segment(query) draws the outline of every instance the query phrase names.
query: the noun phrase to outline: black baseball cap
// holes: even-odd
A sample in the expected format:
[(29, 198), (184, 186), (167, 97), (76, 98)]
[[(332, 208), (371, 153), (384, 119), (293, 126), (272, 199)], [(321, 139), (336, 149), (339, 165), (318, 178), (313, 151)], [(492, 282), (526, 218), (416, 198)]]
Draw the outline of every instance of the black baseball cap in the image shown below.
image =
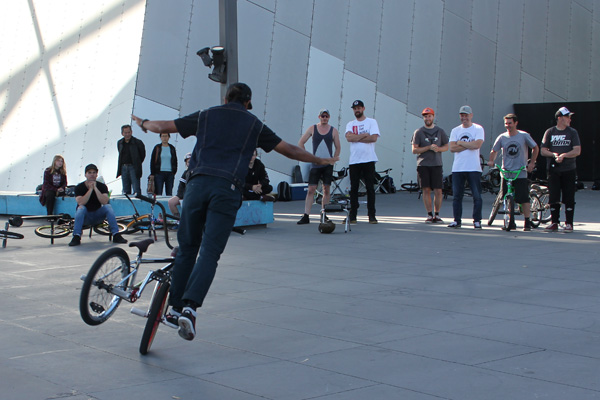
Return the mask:
[(94, 164), (88, 164), (85, 168), (85, 173), (87, 173), (89, 169), (90, 170), (96, 170), (94, 171), (98, 172), (98, 169), (96, 165)]
[(355, 100), (352, 104), (351, 108), (360, 107), (364, 107), (364, 105), (363, 101), (359, 100)]

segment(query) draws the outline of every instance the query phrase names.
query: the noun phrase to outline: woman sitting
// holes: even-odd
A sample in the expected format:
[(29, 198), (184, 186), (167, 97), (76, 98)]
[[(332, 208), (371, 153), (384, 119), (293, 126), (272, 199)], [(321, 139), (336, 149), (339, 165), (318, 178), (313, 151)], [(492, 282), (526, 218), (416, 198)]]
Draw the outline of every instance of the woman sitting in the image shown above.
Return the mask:
[(67, 175), (65, 162), (63, 156), (59, 155), (55, 155), (51, 166), (45, 169), (44, 174), (42, 189), (39, 200), (42, 206), (46, 206), (47, 211), (47, 215), (53, 215), (54, 213), (55, 200), (57, 196), (64, 196), (67, 185)]

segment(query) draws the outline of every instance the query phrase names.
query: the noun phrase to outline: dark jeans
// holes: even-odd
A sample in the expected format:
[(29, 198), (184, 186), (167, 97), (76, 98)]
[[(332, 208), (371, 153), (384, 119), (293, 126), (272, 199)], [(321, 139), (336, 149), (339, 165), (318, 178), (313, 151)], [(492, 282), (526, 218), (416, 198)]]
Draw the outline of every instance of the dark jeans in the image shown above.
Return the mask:
[(123, 194), (131, 194), (132, 187), (133, 185), (133, 192), (137, 194), (141, 194), (140, 182), (140, 178), (137, 178), (134, 166), (131, 164), (124, 164), (121, 169), (123, 190)]
[(174, 181), (174, 174), (171, 172), (166, 172), (162, 171), (154, 175), (155, 193), (157, 195), (162, 195), (163, 190), (163, 186), (165, 187), (165, 191), (167, 196), (172, 196), (172, 192)]
[(559, 223), (560, 217), (560, 210), (561, 196), (562, 198), (562, 202), (565, 206), (565, 219), (568, 224), (573, 224), (576, 186), (576, 170), (569, 170), (571, 171), (558, 172), (550, 171), (548, 175), (549, 197), (549, 202), (551, 207), (552, 221), (554, 223)]
[(473, 213), (472, 217), (474, 222), (481, 221), (482, 217), (481, 174), (483, 173), (474, 171), (472, 172), (453, 172), (452, 175), (453, 203), (453, 215), (456, 222), (461, 223), (462, 213), (462, 203), (464, 195), (465, 186), (465, 182), (468, 181), (472, 194), (474, 204), (473, 207)]
[(119, 230), (116, 220), (114, 212), (110, 204), (107, 204), (94, 211), (88, 211), (85, 205), (78, 206), (76, 212), (73, 232), (73, 236), (77, 236), (81, 237), (84, 224), (85, 225), (94, 225), (102, 223), (105, 219), (108, 222), (112, 236), (113, 235), (117, 234)]
[(353, 164), (349, 166), (351, 187), (350, 194), (350, 219), (352, 220), (356, 219), (358, 207), (359, 207), (358, 198), (358, 191), (360, 184), (360, 179), (363, 178), (366, 187), (367, 195), (367, 205), (369, 218), (375, 218), (375, 192), (374, 188), (375, 180), (375, 162), (368, 162), (366, 163)]
[[(53, 215), (54, 213), (54, 208), (57, 195), (57, 191), (51, 190), (46, 190), (44, 194), (45, 201), (45, 205), (47, 209), (47, 215)], [(60, 192), (63, 193), (64, 195), (64, 192)]]
[(241, 204), (241, 192), (228, 180), (219, 177), (204, 175), (197, 175), (187, 182), (178, 234), (179, 250), (176, 257), (173, 271), (170, 301), (171, 306), (180, 307), (184, 306), (183, 300), (190, 300), (201, 306), (213, 281), (219, 258), (224, 250), (236, 219), (237, 212)]

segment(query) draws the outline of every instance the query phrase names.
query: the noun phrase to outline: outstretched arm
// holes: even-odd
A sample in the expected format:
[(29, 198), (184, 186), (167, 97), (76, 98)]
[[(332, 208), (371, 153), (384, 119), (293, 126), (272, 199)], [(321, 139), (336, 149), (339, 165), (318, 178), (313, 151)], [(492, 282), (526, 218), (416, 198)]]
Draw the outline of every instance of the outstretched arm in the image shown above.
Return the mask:
[(340, 159), (338, 158), (340, 157), (324, 158), (317, 157), (310, 153), (297, 146), (293, 145), (282, 140), (274, 149), (277, 152), (288, 158), (300, 161), (309, 162), (322, 165), (333, 164)]
[(149, 131), (157, 133), (177, 133), (178, 131), (173, 120), (154, 120), (154, 121), (142, 119), (132, 114), (132, 118), (139, 127), (146, 133)]

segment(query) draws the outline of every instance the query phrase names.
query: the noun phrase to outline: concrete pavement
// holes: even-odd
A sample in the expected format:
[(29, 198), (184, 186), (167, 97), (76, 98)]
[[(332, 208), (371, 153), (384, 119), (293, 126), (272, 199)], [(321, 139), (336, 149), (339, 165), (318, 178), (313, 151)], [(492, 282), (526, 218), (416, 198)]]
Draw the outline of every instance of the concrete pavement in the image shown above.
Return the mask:
[[(341, 225), (330, 235), (318, 234), (316, 205), (309, 225), (297, 226), (304, 202), (275, 203), (275, 222), (266, 228), (251, 228), (245, 236), (233, 235), (220, 262), (216, 279), (197, 321), (198, 337), (192, 342), (182, 341), (174, 330), (162, 326), (148, 356), (140, 356), (138, 348), (145, 320), (129, 313), (130, 306), (123, 303), (111, 319), (98, 327), (87, 326), (79, 317), (80, 274), (85, 274), (97, 256), (111, 245), (104, 236), (83, 237), (80, 248), (68, 248), (69, 238), (58, 239), (55, 245), (34, 235), (31, 221), (14, 230), (27, 236), (22, 240), (11, 240), (0, 252), (0, 398), (5, 399), (310, 399), (333, 400), (366, 399), (600, 399), (600, 214), (597, 210), (599, 192), (578, 191), (574, 233), (502, 232), (499, 223), (476, 232), (466, 218), (460, 230), (445, 228), (451, 221), (451, 197), (443, 205), (444, 224), (426, 225), (424, 207), (415, 193), (400, 192), (392, 195), (377, 195), (378, 226), (366, 224), (366, 205), (359, 211), (359, 222), (345, 235)], [(163, 242), (152, 245), (148, 256), (164, 256), (169, 253)], [(489, 212), (493, 196), (484, 195), (484, 215)], [(144, 307), (151, 294), (147, 291), (136, 307)], [(465, 217), (471, 214), (471, 199), (465, 199)], [(329, 216), (341, 223), (341, 213)], [(145, 238), (141, 233), (127, 239)]]

